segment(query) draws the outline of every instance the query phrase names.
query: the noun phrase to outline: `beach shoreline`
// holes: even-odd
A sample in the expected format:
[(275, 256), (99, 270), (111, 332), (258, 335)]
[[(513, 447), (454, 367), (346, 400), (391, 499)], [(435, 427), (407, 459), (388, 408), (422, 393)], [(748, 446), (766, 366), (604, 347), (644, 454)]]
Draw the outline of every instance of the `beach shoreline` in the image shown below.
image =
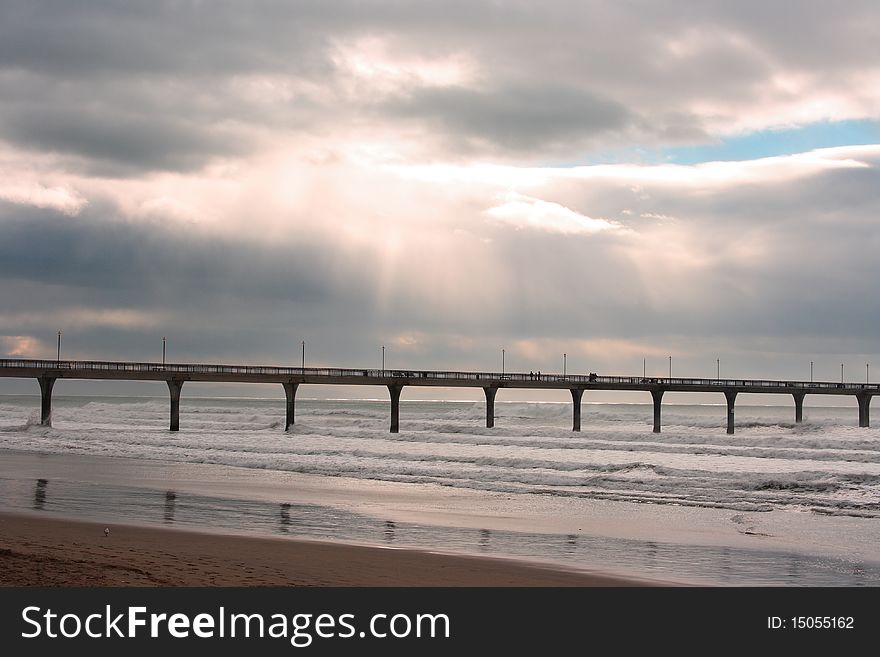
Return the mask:
[[(175, 435), (163, 428), (168, 408), (155, 400), (98, 398), (61, 407), (54, 426), (10, 424), (0, 428), (0, 510), (52, 519), (89, 521), (111, 527), (134, 524), (203, 534), (274, 538), (290, 546), (296, 541), (367, 547), (384, 552), (416, 552), (524, 563), (543, 569), (694, 586), (872, 586), (880, 582), (879, 531), (871, 490), (878, 476), (873, 435), (851, 428), (835, 410), (798, 429), (785, 424), (789, 409), (773, 408), (735, 440), (706, 427), (716, 420), (700, 406), (669, 417), (672, 428), (660, 437), (644, 434), (640, 414), (616, 405), (593, 413), (590, 435), (573, 435), (556, 408), (511, 405), (500, 430), (477, 430), (471, 425), (477, 410), (412, 406), (406, 432), (388, 436), (383, 405), (360, 402), (303, 404), (295, 431), (279, 434), (274, 406), (246, 400), (191, 402), (187, 428)], [(5, 418), (27, 417), (29, 405), (9, 399), (2, 409)], [(344, 575), (328, 580), (317, 569), (303, 582), (319, 586), (348, 581)], [(41, 552), (19, 550), (9, 556), (24, 562), (53, 552), (51, 540)], [(254, 582), (300, 581), (275, 575)], [(139, 578), (132, 574), (115, 578), (124, 584)], [(192, 567), (202, 568), (198, 555), (189, 555)], [(58, 563), (56, 569), (72, 573), (73, 565)], [(112, 568), (130, 566), (117, 559)], [(83, 561), (98, 563), (90, 552)]]
[(222, 534), (140, 525), (106, 524), (90, 521), (65, 519), (42, 514), (1, 512), (0, 517), (0, 586), (103, 587), (135, 586), (158, 587), (191, 586), (259, 587), (263, 586), (362, 587), (391, 586), (414, 587), (535, 587), (656, 586), (658, 582), (564, 569), (505, 558), (453, 555), (411, 549), (387, 548), (275, 537)]

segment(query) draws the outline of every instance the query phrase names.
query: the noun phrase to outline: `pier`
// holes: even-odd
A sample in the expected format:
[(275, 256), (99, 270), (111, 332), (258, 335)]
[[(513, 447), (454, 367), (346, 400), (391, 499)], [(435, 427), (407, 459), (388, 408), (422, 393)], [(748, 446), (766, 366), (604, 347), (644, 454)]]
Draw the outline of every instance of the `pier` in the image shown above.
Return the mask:
[(653, 431), (660, 433), (662, 400), (665, 392), (695, 392), (724, 394), (727, 407), (727, 433), (732, 434), (735, 428), (735, 401), (739, 393), (791, 394), (794, 402), (795, 422), (802, 423), (804, 398), (807, 394), (826, 395), (851, 395), (857, 399), (859, 427), (870, 426), (870, 404), (873, 396), (880, 393), (880, 384), (789, 381), (748, 379), (617, 376), (570, 374), (503, 373), (424, 370), (323, 368), (207, 364), (170, 364), (97, 361), (0, 359), (0, 377), (37, 378), (41, 393), (41, 423), (51, 425), (53, 388), (58, 379), (163, 381), (168, 385), (170, 397), (170, 431), (179, 431), (180, 393), (186, 381), (250, 383), (275, 383), (283, 385), (286, 401), (285, 432), (294, 424), (296, 393), (300, 384), (385, 386), (388, 390), (390, 401), (390, 432), (397, 433), (400, 427), (399, 406), (401, 392), (405, 386), (464, 387), (481, 387), (486, 395), (486, 427), (494, 427), (494, 404), (498, 389), (568, 389), (572, 397), (572, 430), (581, 431), (581, 404), (584, 394), (593, 391), (645, 391), (653, 398)]

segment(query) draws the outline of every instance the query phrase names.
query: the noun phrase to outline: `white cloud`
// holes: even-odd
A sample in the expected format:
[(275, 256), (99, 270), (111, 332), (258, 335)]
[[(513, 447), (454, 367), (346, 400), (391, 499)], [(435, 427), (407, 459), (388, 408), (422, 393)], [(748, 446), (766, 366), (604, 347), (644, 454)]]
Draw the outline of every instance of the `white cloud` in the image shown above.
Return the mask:
[(388, 93), (414, 86), (437, 87), (469, 84), (473, 81), (476, 65), (466, 53), (454, 53), (427, 57), (404, 51), (396, 51), (390, 42), (371, 35), (353, 42), (347, 41), (337, 42), (332, 50), (331, 59), (338, 70), (347, 74), (356, 82), (355, 90)]
[(668, 164), (650, 165), (628, 164), (606, 164), (563, 167), (526, 167), (479, 163), (463, 165), (437, 164), (404, 166), (400, 165), (389, 165), (384, 168), (401, 177), (435, 183), (471, 183), (509, 187), (524, 187), (539, 186), (554, 180), (574, 179), (588, 181), (620, 182), (633, 185), (653, 183), (667, 186), (690, 187), (722, 187), (748, 183), (761, 183), (770, 184), (812, 175), (829, 170), (873, 167), (872, 160), (880, 158), (880, 144), (819, 149), (796, 154), (737, 161), (717, 161), (688, 165)]
[(559, 204), (511, 192), (503, 196), (503, 202), (487, 210), (486, 214), (494, 220), (519, 229), (532, 229), (565, 234), (593, 234), (612, 231), (620, 231), (624, 228), (616, 222), (588, 217)]
[(0, 330), (13, 330), (19, 327), (38, 325), (51, 326), (60, 326), (79, 329), (100, 328), (131, 329), (153, 329), (162, 325), (164, 319), (160, 313), (120, 308), (106, 309), (68, 308), (55, 311), (5, 313), (0, 319)]
[(76, 216), (84, 208), (87, 202), (76, 190), (64, 185), (52, 186), (47, 186), (35, 181), (23, 180), (16, 180), (12, 178), (0, 179), (0, 198), (13, 203), (55, 210), (70, 216)]
[(0, 353), (12, 357), (28, 357), (35, 358), (44, 351), (44, 346), (42, 342), (33, 336), (23, 335), (4, 335), (0, 337)]

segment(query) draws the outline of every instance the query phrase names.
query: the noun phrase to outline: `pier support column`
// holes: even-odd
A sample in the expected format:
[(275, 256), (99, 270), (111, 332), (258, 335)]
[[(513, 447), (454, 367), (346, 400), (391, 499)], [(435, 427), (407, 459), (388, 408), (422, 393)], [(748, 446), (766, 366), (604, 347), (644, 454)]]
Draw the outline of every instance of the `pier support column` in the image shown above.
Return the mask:
[(402, 385), (388, 385), (391, 402), (391, 410), (390, 433), (399, 433), (399, 402), (401, 391), (403, 387)]
[(569, 389), (572, 396), (573, 404), (573, 431), (580, 432), (581, 430), (581, 403), (584, 390), (582, 389)]
[(181, 391), (184, 381), (182, 380), (166, 380), (170, 393), (170, 431), (174, 432), (179, 431), (179, 404)]
[(494, 421), (495, 417), (494, 412), (494, 403), (498, 388), (493, 386), (483, 388), (486, 398), (486, 428), (494, 428)]
[(734, 406), (737, 392), (733, 391), (725, 391), (725, 395), (727, 402), (727, 434), (734, 434)]
[(872, 395), (865, 393), (856, 394), (859, 410), (859, 427), (870, 427), (870, 404)]
[(664, 392), (664, 390), (652, 390), (651, 393), (653, 400), (653, 433), (661, 433), (661, 403)]
[(803, 420), (803, 404), (806, 393), (793, 393), (793, 396), (795, 404), (795, 422), (800, 424)]
[(38, 381), (41, 389), (41, 424), (45, 426), (51, 426), (51, 418), (52, 392), (56, 377), (38, 377)]
[(295, 398), (299, 383), (285, 382), (282, 383), (286, 397), (286, 408), (285, 431), (288, 431), (290, 426), (294, 424), (295, 420)]

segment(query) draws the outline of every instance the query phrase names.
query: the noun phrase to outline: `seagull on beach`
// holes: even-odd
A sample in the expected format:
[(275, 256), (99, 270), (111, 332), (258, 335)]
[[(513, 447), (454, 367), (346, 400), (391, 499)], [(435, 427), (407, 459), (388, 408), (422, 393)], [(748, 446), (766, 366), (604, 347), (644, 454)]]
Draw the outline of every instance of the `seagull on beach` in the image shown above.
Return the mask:
[(104, 531), (104, 533), (105, 537), (109, 536), (110, 531), (109, 528), (105, 528)]

